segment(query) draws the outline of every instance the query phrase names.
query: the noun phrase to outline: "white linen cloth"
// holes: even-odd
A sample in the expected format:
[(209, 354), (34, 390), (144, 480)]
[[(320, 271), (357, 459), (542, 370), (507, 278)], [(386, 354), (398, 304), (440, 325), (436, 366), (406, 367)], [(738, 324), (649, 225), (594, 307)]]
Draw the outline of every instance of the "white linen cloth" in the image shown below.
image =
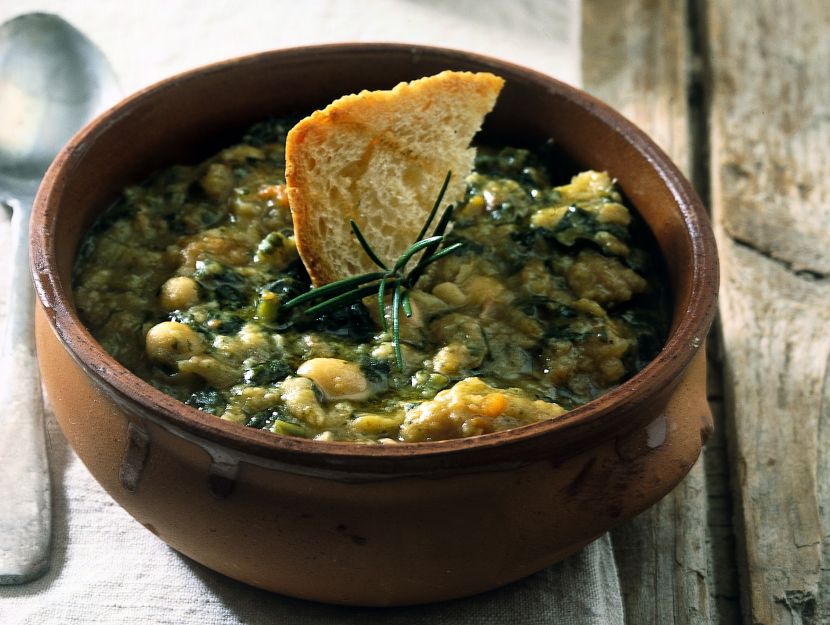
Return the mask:
[[(52, 416), (46, 415), (53, 494), (53, 536), (51, 569), (43, 578), (22, 586), (0, 586), (0, 625), (161, 624), (194, 625), (363, 623), (372, 619), (393, 624), (431, 622), (478, 625), (509, 623), (521, 624), (614, 625), (623, 623), (622, 598), (609, 536), (605, 536), (566, 561), (505, 588), (471, 598), (427, 606), (377, 610), (334, 607), (287, 598), (249, 587), (213, 572), (174, 552), (121, 509), (95, 482), (67, 444)], [(510, 2), (475, 0), (388, 0), (334, 1), (150, 0), (123, 2), (72, 0), (17, 0), (0, 4), (0, 22), (29, 11), (56, 12), (88, 35), (110, 59), (126, 94), (172, 74), (199, 65), (262, 50), (308, 44), (351, 41), (398, 41), (467, 49), (522, 64), (574, 84), (580, 84), (580, 0), (514, 0)], [(7, 248), (8, 220), (0, 217), (0, 267)], [(3, 315), (6, 288), (0, 288), (0, 319)]]

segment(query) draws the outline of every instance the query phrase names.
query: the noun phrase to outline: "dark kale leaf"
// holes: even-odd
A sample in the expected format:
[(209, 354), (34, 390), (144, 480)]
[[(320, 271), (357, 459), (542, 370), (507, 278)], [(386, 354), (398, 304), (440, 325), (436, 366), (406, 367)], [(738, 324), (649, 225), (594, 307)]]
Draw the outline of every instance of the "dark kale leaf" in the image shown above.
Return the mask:
[(597, 228), (596, 222), (592, 215), (584, 210), (572, 205), (552, 229), (551, 234), (560, 244), (571, 247), (580, 239), (592, 241)]
[(245, 383), (260, 386), (276, 383), (284, 379), (292, 373), (292, 369), (285, 362), (278, 360), (273, 360), (266, 362), (252, 365), (246, 369), (243, 376)]
[(295, 325), (303, 329), (313, 329), (338, 336), (347, 337), (360, 342), (367, 342), (371, 340), (376, 331), (374, 323), (365, 306), (361, 303), (356, 303), (347, 308), (340, 308), (314, 318), (305, 317), (300, 320), (295, 320)]
[(258, 429), (263, 429), (271, 426), (275, 419), (273, 411), (262, 411), (247, 417), (245, 423), (246, 426)]
[(309, 437), (311, 434), (306, 424), (290, 414), (284, 405), (277, 405), (276, 407), (261, 411), (247, 417), (245, 424), (248, 427), (271, 430), (277, 434), (302, 437)]
[(361, 361), (360, 366), (363, 373), (369, 382), (375, 384), (381, 384), (386, 382), (391, 371), (391, 362), (374, 358), (368, 357)]
[(486, 176), (508, 178), (515, 180), (526, 186), (537, 188), (548, 186), (549, 182), (545, 168), (538, 158), (530, 151), (526, 149), (508, 147), (497, 151), (485, 149), (480, 149), (477, 153), (475, 164), (476, 171)]
[(216, 261), (200, 261), (196, 261), (196, 266), (193, 279), (223, 306), (231, 307), (236, 309), (246, 306), (251, 300), (250, 288), (246, 285), (246, 279), (230, 267), (227, 267)]
[(268, 144), (277, 143), (284, 143), (288, 132), (304, 116), (298, 115), (291, 115), (285, 117), (275, 118), (271, 118), (265, 121), (258, 123), (251, 127), (243, 137), (242, 142), (258, 147)]
[(630, 326), (636, 337), (637, 344), (632, 357), (631, 368), (635, 371), (639, 371), (649, 363), (661, 350), (668, 332), (668, 323), (662, 311), (668, 308), (659, 307), (659, 298), (655, 297), (652, 302), (641, 307), (633, 307), (620, 314), (620, 318)]
[(308, 288), (308, 282), (301, 280), (290, 274), (283, 274), (278, 278), (264, 285), (259, 291), (264, 292), (269, 291), (279, 296), (281, 301), (287, 301), (300, 294), (305, 292)]
[(584, 402), (567, 387), (551, 387), (547, 394), (541, 397), (541, 399), (559, 404), (562, 407), (569, 410), (579, 405)]
[(575, 330), (568, 326), (550, 327), (545, 333), (545, 337), (556, 340), (569, 341), (573, 343), (582, 343), (592, 338), (596, 338), (603, 342), (608, 342), (609, 340), (607, 332), (604, 326), (602, 326), (588, 330)]
[(192, 393), (185, 403), (202, 411), (207, 412), (216, 416), (220, 416), (225, 411), (226, 405), (225, 399), (219, 390), (210, 387)]
[(208, 316), (208, 327), (219, 335), (229, 335), (236, 334), (242, 327), (245, 323), (245, 319), (235, 314), (223, 311), (212, 311)]

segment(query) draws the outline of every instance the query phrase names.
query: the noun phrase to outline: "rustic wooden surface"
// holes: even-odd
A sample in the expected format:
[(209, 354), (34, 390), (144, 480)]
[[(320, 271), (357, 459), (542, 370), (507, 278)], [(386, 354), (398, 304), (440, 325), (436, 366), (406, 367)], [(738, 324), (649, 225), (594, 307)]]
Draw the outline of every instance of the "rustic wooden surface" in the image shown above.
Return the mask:
[[(629, 625), (732, 623), (814, 625), (830, 623), (830, 226), (830, 1), (800, 0), (796, 3), (740, 0), (583, 0), (584, 86), (642, 126), (689, 175), (713, 212), (722, 265), (720, 345), (710, 345), (710, 398), (718, 427), (702, 458), (685, 482), (660, 504), (613, 533)], [(7, 233), (7, 219), (0, 220), (0, 250)]]
[(710, 7), (707, 22), (711, 88), (710, 122), (712, 205), (722, 263), (721, 310), (728, 431), (735, 488), (736, 531), (745, 622), (755, 624), (809, 624), (830, 622), (830, 512), (828, 508), (830, 391), (830, 64), (830, 4), (822, 0), (802, 1), (782, 11), (783, 4), (772, 0), (748, 3), (735, 0), (721, 0)]
[(722, 267), (719, 343), (711, 346), (710, 399), (719, 429), (690, 477), (665, 501), (613, 533), (629, 623), (724, 623), (816, 625), (830, 622), (830, 293), (830, 3), (820, 0), (787, 3), (760, 1), (584, 0), (583, 65), (586, 88), (615, 106), (646, 130), (687, 172), (712, 210)]

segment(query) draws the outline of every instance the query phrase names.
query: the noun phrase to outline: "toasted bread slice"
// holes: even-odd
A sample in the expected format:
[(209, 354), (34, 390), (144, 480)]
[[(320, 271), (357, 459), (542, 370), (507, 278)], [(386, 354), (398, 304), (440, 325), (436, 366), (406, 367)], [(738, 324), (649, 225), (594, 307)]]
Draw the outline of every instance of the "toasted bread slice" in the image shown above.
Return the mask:
[(438, 194), (447, 172), (452, 170), (452, 179), (444, 199), (444, 206), (463, 198), (466, 178), (471, 171), (476, 151), (468, 146), (492, 107), (505, 81), (493, 74), (445, 71), (437, 75), (397, 85), (393, 90), (360, 93), (343, 97), (298, 123), (288, 134), (286, 148), (286, 179), (298, 250), (315, 285), (378, 269), (357, 242), (348, 222), (353, 218), (380, 259), (390, 266), (416, 238)]

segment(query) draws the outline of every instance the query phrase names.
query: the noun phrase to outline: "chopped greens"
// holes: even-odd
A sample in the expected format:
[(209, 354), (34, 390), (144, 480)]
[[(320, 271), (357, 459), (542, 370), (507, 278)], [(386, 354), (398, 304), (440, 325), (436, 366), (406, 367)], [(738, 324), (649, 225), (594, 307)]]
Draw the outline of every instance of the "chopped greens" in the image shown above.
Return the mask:
[(577, 172), (552, 142), (533, 149), (480, 147), (464, 198), (455, 206), (443, 206), (448, 174), (417, 237), (396, 259), (379, 257), (355, 220), (351, 230), (377, 270), (314, 288), (297, 253), (283, 175), (285, 136), (296, 119), (274, 119), (256, 125), (237, 143), (198, 164), (173, 166), (128, 189), (112, 209), (99, 219), (81, 246), (74, 273), (75, 297), (80, 315), (104, 348), (140, 377), (192, 407), (225, 420), (285, 436), (371, 443), (414, 442), (476, 435), (555, 417), (600, 395), (642, 369), (660, 351), (668, 331), (670, 303), (657, 250), (645, 225), (626, 205), (612, 178), (604, 172)]

